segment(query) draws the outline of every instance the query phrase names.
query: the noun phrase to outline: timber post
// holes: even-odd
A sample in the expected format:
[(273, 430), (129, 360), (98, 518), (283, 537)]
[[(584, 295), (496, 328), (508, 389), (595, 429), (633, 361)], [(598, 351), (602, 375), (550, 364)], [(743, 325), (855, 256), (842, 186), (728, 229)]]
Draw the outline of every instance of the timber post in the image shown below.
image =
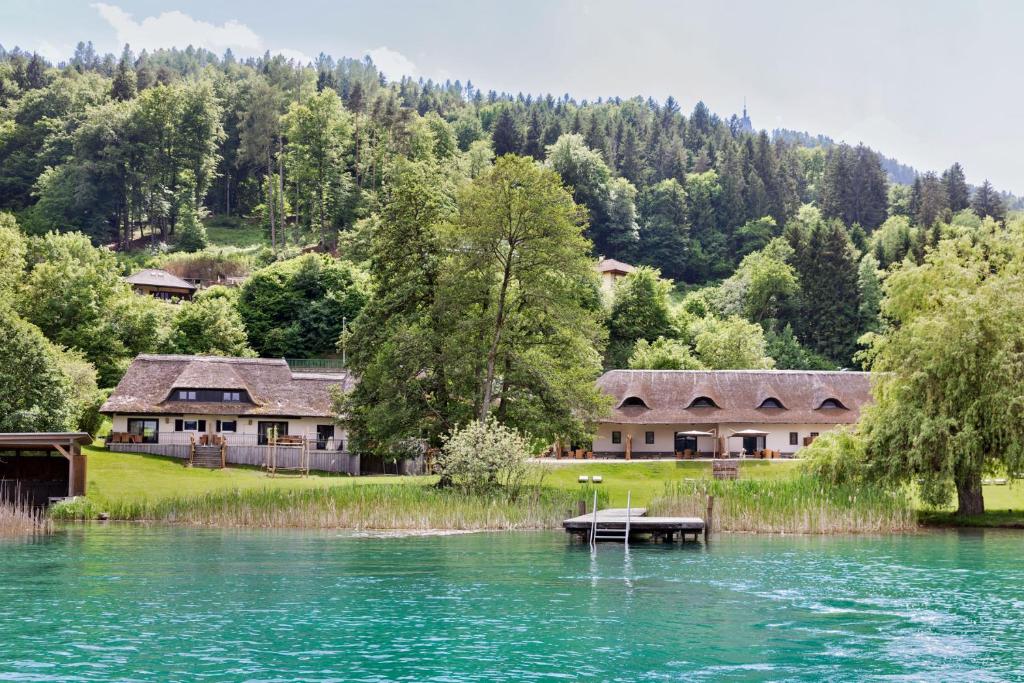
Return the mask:
[(705, 544), (709, 541), (712, 533), (713, 519), (714, 499), (714, 495), (708, 495), (704, 530)]

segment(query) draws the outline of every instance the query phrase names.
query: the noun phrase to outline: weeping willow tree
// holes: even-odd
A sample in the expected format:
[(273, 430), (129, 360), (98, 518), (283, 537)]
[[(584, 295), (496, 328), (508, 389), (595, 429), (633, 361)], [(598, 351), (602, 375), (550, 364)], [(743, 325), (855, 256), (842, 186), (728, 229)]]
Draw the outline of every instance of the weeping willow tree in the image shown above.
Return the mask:
[(1024, 238), (1020, 224), (1005, 230), (989, 219), (976, 234), (956, 240), (942, 241), (919, 267), (906, 262), (886, 278), (881, 312), (890, 324), (883, 333), (867, 335), (867, 355), (875, 372), (874, 403), (864, 414), (862, 425), (870, 471), (879, 477), (897, 481), (920, 481), (922, 497), (931, 504), (947, 504), (954, 486), (960, 516), (984, 513), (982, 478), (988, 472), (1006, 472), (1012, 478), (1024, 470), (1024, 292)]

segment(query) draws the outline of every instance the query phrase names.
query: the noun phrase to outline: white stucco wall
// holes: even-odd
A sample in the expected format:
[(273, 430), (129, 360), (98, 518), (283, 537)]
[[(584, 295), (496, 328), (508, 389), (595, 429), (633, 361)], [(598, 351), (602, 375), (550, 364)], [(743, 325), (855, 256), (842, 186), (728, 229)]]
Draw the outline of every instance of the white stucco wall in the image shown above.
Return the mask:
[[(624, 454), (628, 434), (632, 434), (632, 452), (637, 455), (650, 454), (674, 454), (674, 433), (685, 431), (711, 431), (711, 425), (654, 425), (601, 423), (594, 441), (593, 447), (594, 453)], [(717, 434), (726, 436), (738, 430), (755, 429), (769, 433), (765, 440), (765, 448), (786, 453), (795, 453), (802, 447), (803, 439), (813, 433), (823, 433), (833, 428), (834, 424), (746, 424), (724, 423), (717, 426)], [(698, 452), (714, 452), (716, 440), (712, 437), (698, 437)], [(742, 439), (738, 438), (726, 439), (729, 451), (739, 451), (742, 447)], [(612, 444), (612, 431), (621, 431), (621, 444)], [(645, 444), (645, 434), (649, 431), (654, 431), (654, 444)], [(797, 445), (790, 445), (790, 432), (798, 432)]]
[[(315, 438), (317, 433), (317, 425), (334, 425), (336, 441), (342, 440), (346, 446), (348, 442), (347, 433), (329, 418), (285, 418), (269, 416), (245, 416), (186, 414), (178, 416), (153, 416), (126, 414), (114, 414), (112, 418), (112, 432), (127, 432), (127, 419), (159, 419), (159, 433), (174, 433), (175, 419), (194, 420), (206, 420), (206, 433), (212, 434), (216, 433), (216, 420), (229, 421), (233, 420), (237, 422), (235, 435), (249, 435), (254, 439), (258, 432), (258, 421), (288, 421), (288, 435)], [(227, 433), (229, 445), (231, 433)]]

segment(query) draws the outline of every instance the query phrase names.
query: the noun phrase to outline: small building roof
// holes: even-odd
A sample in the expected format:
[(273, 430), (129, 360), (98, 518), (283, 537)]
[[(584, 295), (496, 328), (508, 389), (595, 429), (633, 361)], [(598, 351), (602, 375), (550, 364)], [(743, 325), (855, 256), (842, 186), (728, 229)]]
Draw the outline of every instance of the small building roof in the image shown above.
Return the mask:
[(20, 433), (0, 433), (0, 450), (22, 449), (27, 450), (55, 450), (54, 444), (58, 444), (63, 447), (72, 444), (87, 445), (92, 443), (92, 438), (88, 433), (82, 432), (22, 432)]
[(144, 269), (125, 278), (126, 282), (133, 285), (182, 289), (193, 291), (197, 289), (196, 286), (166, 271), (159, 269)]
[[(347, 392), (355, 382), (348, 371), (312, 373), (292, 372), (285, 359), (238, 358), (232, 357), (141, 354), (131, 364), (121, 381), (101, 408), (102, 413), (175, 415), (192, 414), (299, 417), (333, 417), (331, 392), (333, 387)], [(176, 400), (175, 389), (245, 390), (252, 402), (209, 402)]]
[[(613, 411), (602, 421), (629, 424), (674, 424), (695, 425), (717, 423), (765, 424), (849, 424), (857, 421), (862, 407), (870, 401), (870, 374), (865, 372), (778, 370), (610, 370), (597, 380), (598, 387), (613, 398)], [(767, 398), (775, 398), (784, 408), (760, 407)], [(826, 399), (836, 399), (844, 408), (821, 408)], [(697, 398), (709, 398), (714, 404), (697, 405), (693, 405)], [(626, 399), (639, 398), (644, 405)]]
[(597, 265), (597, 271), (600, 273), (606, 273), (620, 274), (624, 275), (635, 271), (635, 267), (620, 261), (613, 259), (607, 258), (600, 261)]

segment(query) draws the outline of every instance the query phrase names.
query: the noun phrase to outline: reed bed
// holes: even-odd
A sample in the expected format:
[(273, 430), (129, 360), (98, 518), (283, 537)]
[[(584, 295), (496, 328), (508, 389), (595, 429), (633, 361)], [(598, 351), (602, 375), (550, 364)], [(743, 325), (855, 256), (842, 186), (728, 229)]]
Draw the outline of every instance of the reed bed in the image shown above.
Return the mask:
[(812, 477), (803, 476), (795, 479), (722, 481), (716, 480), (690, 480), (668, 483), (661, 495), (653, 500), (648, 507), (651, 515), (706, 517), (707, 495), (714, 495), (713, 531), (808, 534), (891, 533), (911, 531), (917, 528), (916, 514), (908, 497), (894, 491), (863, 485), (827, 485)]
[(47, 533), (51, 530), (50, 521), (40, 510), (22, 502), (0, 501), (0, 537), (23, 536), (36, 534)]
[[(266, 488), (215, 492), (198, 496), (163, 499), (155, 502), (129, 501), (102, 503), (81, 500), (55, 506), (50, 513), (53, 518), (63, 520), (95, 519), (102, 513), (116, 520), (150, 521), (195, 526), (277, 528), (339, 528), (360, 530), (499, 530), (554, 528), (567, 516), (574, 515), (581, 493), (540, 487), (529, 487), (513, 498), (500, 491), (484, 494), (471, 494), (457, 490), (442, 490), (426, 485), (361, 485), (292, 490)], [(598, 498), (604, 504), (607, 495)]]

